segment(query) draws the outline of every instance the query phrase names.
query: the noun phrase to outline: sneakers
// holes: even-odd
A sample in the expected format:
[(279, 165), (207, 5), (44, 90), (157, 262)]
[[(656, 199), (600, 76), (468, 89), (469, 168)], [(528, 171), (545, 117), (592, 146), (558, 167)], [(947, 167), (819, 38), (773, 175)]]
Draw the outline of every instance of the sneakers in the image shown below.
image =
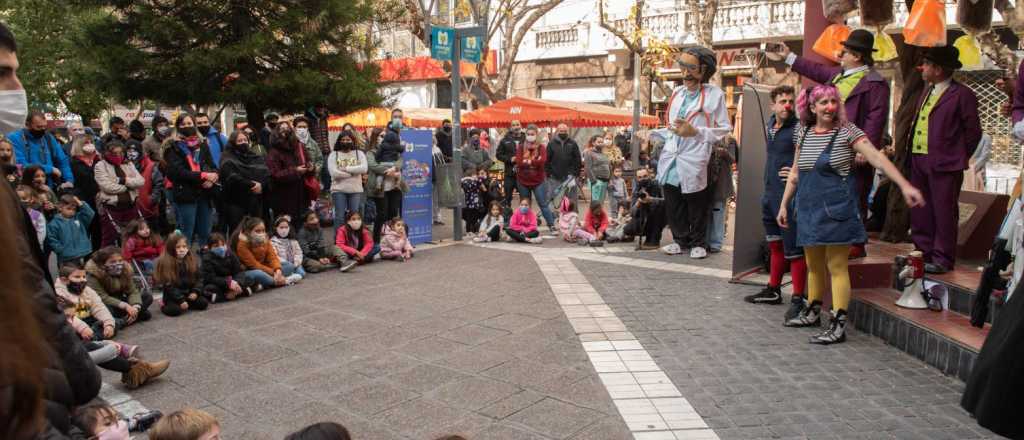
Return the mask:
[(770, 304), (774, 305), (781, 304), (782, 300), (781, 290), (780, 287), (773, 287), (769, 286), (766, 287), (758, 293), (744, 297), (744, 300), (749, 303), (758, 304)]
[[(805, 327), (820, 326), (821, 302), (819, 301), (815, 301), (802, 310), (793, 318), (785, 321), (784, 326), (789, 327)], [(807, 301), (803, 298), (799, 298), (805, 302)]]
[(165, 360), (154, 362), (147, 362), (139, 360), (132, 360), (129, 371), (123, 372), (121, 381), (130, 389), (135, 389), (143, 385), (149, 381), (159, 376), (165, 372), (169, 366), (169, 360)]
[(482, 243), (491, 242), (490, 237), (486, 236), (481, 236), (483, 237), (477, 237), (473, 238), (473, 242), (478, 243)]
[(707, 257), (707, 252), (705, 248), (697, 246), (691, 249), (690, 254), (690, 259), (702, 259)]
[(604, 245), (604, 241), (602, 240), (593, 240), (588, 243), (590, 247), (603, 247)]
[(357, 265), (357, 261), (350, 259), (346, 259), (341, 262), (339, 269), (339, 272), (343, 272), (342, 273), (346, 272), (350, 270)]
[(784, 316), (784, 323), (787, 322), (796, 317), (804, 310), (806, 306), (806, 302), (803, 296), (792, 295), (791, 300), (791, 304), (789, 308), (786, 312)]
[(677, 255), (682, 253), (681, 247), (676, 243), (671, 243), (661, 248), (662, 252), (668, 255)]
[(538, 237), (530, 238), (527, 239), (528, 242), (532, 244), (542, 244), (543, 242), (543, 238), (539, 236)]
[(833, 313), (828, 329), (818, 334), (811, 337), (809, 341), (811, 344), (828, 345), (836, 343), (841, 343), (845, 341), (846, 314), (846, 310), (839, 310)]
[(575, 243), (579, 246), (586, 246), (588, 245), (588, 241), (583, 239), (577, 239)]
[(293, 274), (286, 277), (286, 282), (288, 285), (292, 285), (296, 284), (300, 281), (302, 280), (302, 276), (296, 273)]

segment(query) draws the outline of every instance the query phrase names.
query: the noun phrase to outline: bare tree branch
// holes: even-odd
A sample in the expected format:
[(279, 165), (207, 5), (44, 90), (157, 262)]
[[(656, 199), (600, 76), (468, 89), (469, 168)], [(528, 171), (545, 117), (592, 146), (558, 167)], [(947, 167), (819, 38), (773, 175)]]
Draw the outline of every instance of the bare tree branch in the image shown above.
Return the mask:
[[(621, 40), (628, 50), (633, 53), (639, 54), (643, 54), (643, 49), (640, 45), (640, 42), (634, 41), (621, 30), (617, 28), (608, 22), (604, 9), (604, 0), (598, 0), (598, 4), (599, 26), (605, 29), (620, 40)], [(643, 0), (638, 0), (636, 4), (638, 21), (636, 29), (640, 29), (642, 22), (642, 12)]]

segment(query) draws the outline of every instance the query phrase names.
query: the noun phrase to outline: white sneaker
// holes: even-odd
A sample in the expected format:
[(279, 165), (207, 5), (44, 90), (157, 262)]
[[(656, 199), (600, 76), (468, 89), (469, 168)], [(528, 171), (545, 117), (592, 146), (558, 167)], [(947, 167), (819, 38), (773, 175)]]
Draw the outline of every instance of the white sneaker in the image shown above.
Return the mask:
[(292, 285), (297, 283), (302, 280), (302, 276), (296, 273), (286, 277), (286, 282), (288, 285)]
[(543, 242), (543, 238), (538, 236), (538, 237), (533, 238), (527, 240), (533, 244), (542, 244)]
[(682, 253), (681, 247), (676, 243), (671, 243), (661, 248), (662, 252), (668, 255), (677, 255)]
[(690, 258), (695, 259), (702, 259), (707, 257), (707, 252), (705, 248), (697, 246), (691, 249), (690, 254)]

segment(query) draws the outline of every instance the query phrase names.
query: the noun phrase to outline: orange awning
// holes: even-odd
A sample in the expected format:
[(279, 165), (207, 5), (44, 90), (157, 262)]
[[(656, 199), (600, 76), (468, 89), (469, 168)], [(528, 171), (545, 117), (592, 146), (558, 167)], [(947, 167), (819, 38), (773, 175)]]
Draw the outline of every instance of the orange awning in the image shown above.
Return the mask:
[[(449, 77), (441, 62), (426, 56), (418, 56), (393, 59), (388, 59), (377, 61), (380, 71), (380, 82), (400, 82), (421, 81), (445, 79)], [(487, 74), (494, 76), (497, 72), (497, 56), (496, 51), (492, 50), (485, 57), (484, 67)], [(477, 77), (477, 65), (461, 61), (461, 74), (466, 77)]]
[[(328, 126), (330, 131), (340, 131), (345, 123), (350, 123), (357, 128), (383, 128), (391, 119), (391, 109), (375, 107), (358, 111), (342, 116), (333, 116), (328, 119)], [(403, 124), (408, 127), (419, 128), (436, 128), (440, 127), (444, 119), (451, 119), (451, 109), (423, 108), (403, 108)]]
[[(515, 119), (524, 124), (551, 125), (564, 122), (576, 127), (628, 126), (632, 124), (633, 111), (597, 104), (548, 100), (520, 97), (514, 97), (462, 115), (462, 125), (482, 128), (506, 127)], [(656, 127), (660, 123), (655, 116), (641, 115), (641, 126)]]

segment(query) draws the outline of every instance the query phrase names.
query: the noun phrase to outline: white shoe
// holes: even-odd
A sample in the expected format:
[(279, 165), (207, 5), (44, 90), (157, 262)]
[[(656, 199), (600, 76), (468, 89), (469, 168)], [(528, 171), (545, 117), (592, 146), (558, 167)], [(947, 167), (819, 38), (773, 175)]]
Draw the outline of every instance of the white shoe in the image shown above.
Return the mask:
[(288, 285), (292, 285), (297, 283), (302, 280), (302, 276), (298, 274), (293, 274), (286, 277), (286, 282)]
[(691, 248), (690, 254), (690, 258), (695, 259), (702, 259), (707, 257), (707, 251), (702, 247), (697, 247)]
[(543, 238), (541, 237), (534, 237), (536, 238), (528, 239), (528, 240), (530, 243), (535, 244), (542, 244), (543, 242)]
[(676, 243), (671, 243), (661, 248), (662, 252), (668, 255), (677, 255), (682, 253), (681, 247)]
[(478, 243), (485, 243), (490, 241), (489, 237), (485, 237), (487, 236), (483, 237), (477, 237), (473, 238), (473, 242)]

